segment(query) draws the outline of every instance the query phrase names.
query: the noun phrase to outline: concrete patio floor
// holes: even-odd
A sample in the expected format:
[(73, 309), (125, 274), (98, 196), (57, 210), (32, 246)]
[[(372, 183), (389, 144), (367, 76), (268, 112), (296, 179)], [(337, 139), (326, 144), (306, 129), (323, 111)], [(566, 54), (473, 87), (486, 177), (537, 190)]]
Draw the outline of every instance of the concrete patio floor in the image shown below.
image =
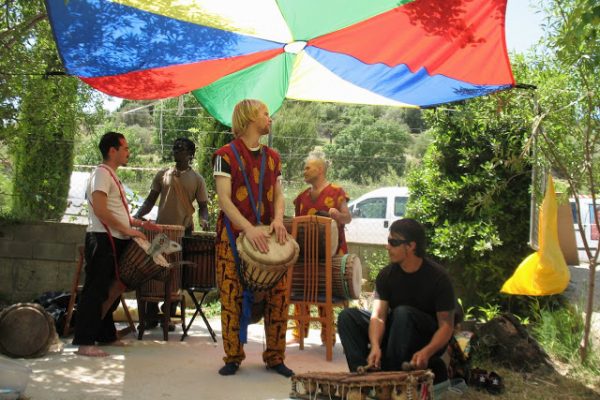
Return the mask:
[[(61, 353), (48, 353), (44, 358), (16, 360), (34, 370), (24, 395), (28, 400), (73, 400), (77, 399), (96, 400), (121, 399), (143, 400), (158, 399), (287, 399), (291, 389), (290, 380), (265, 369), (261, 355), (263, 350), (264, 334), (263, 325), (251, 324), (245, 349), (247, 357), (236, 375), (225, 377), (218, 375), (217, 371), (223, 364), (223, 352), (221, 340), (220, 319), (210, 319), (210, 323), (217, 334), (217, 343), (213, 342), (203, 322), (197, 319), (183, 342), (180, 341), (181, 327), (170, 333), (168, 342), (162, 341), (162, 330), (157, 328), (146, 332), (141, 342), (132, 334), (125, 337), (128, 347), (105, 347), (111, 356), (103, 358), (82, 357), (75, 354), (76, 347), (69, 344), (72, 338), (62, 339), (65, 345)], [(338, 337), (332, 362), (325, 361), (325, 348), (321, 345), (319, 331), (312, 329), (302, 352), (297, 344), (287, 346), (285, 363), (297, 373), (312, 371), (347, 371), (346, 363)]]

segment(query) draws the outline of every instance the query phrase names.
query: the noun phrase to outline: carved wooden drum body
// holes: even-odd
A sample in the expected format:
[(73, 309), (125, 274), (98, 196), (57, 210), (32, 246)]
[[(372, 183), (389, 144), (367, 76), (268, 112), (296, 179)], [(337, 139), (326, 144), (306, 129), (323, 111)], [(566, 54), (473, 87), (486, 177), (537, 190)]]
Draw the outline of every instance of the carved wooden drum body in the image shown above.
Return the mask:
[[(164, 297), (165, 286), (164, 282), (172, 268), (168, 268), (142, 284), (138, 289), (140, 293), (143, 297)], [(174, 294), (178, 293), (181, 286), (182, 277), (181, 268), (179, 264), (182, 260), (182, 251), (178, 251), (164, 255), (166, 262), (172, 266), (173, 274), (169, 291)], [(176, 225), (157, 225), (162, 228), (162, 232), (157, 232), (143, 229), (143, 231), (151, 243), (158, 234), (163, 233), (171, 240), (181, 245), (185, 230), (184, 226)]]
[(194, 232), (191, 236), (183, 237), (183, 259), (194, 264), (185, 266), (183, 276), (183, 282), (182, 287), (186, 289), (199, 288), (212, 288), (216, 287), (216, 253), (215, 249), (216, 243), (216, 232)]
[[(288, 267), (294, 264), (298, 258), (299, 250), (299, 246), (291, 235), (287, 234), (287, 241), (283, 244), (278, 243), (274, 231), (268, 239), (269, 250), (266, 254), (254, 249), (253, 245), (248, 241), (243, 233), (238, 237), (236, 244), (239, 255), (242, 261), (241, 276), (244, 286), (249, 289), (255, 291), (261, 291), (270, 289), (277, 284), (287, 271)], [(268, 232), (270, 226), (260, 226), (260, 228)]]
[(165, 277), (171, 267), (163, 255), (158, 254), (151, 258), (147, 253), (151, 243), (146, 240), (137, 237), (132, 239), (126, 248), (119, 261), (119, 272), (121, 281), (126, 285), (129, 290), (135, 290), (145, 282), (154, 277), (159, 276)]

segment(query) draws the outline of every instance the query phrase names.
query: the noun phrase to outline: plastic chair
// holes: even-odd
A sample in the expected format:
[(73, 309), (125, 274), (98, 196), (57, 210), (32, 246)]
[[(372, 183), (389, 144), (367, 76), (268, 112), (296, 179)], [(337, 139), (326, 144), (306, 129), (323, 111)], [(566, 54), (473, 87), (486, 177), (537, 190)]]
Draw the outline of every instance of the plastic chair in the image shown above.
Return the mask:
[[(288, 315), (288, 320), (294, 320), (298, 321), (300, 333), (300, 350), (304, 349), (304, 337), (303, 333), (306, 325), (313, 321), (320, 323), (325, 332), (326, 361), (331, 361), (333, 357), (333, 349), (335, 329), (333, 309), (334, 306), (346, 306), (348, 302), (344, 299), (333, 298), (332, 281), (331, 223), (331, 218), (312, 215), (292, 218), (292, 236), (298, 241), (303, 243), (300, 252), (299, 261), (288, 271), (288, 298), (290, 304), (301, 311), (296, 315)], [(310, 308), (313, 305), (324, 308), (323, 316), (310, 316)], [(324, 254), (319, 254), (319, 244), (325, 240)], [(302, 226), (302, 238), (297, 237)]]
[[(63, 338), (71, 334), (73, 330), (71, 327), (71, 323), (73, 311), (78, 296), (81, 292), (84, 286), (79, 284), (81, 272), (83, 267), (84, 259), (84, 246), (80, 245), (78, 248), (78, 258), (75, 272), (71, 288), (69, 301), (66, 312), (65, 323), (62, 334)], [(136, 328), (123, 295), (121, 295), (120, 298), (124, 313), (127, 319), (128, 325), (127, 327), (117, 331), (117, 336), (120, 338), (132, 332), (136, 332)]]

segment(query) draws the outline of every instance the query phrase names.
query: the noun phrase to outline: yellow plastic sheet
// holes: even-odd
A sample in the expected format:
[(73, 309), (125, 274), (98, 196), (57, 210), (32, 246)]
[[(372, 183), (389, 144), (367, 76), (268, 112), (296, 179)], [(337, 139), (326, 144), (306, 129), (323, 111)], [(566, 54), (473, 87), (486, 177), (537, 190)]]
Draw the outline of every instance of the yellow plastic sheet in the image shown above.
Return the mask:
[(545, 196), (540, 209), (538, 234), (539, 250), (525, 259), (517, 268), (513, 275), (504, 283), (501, 292), (510, 294), (540, 296), (562, 293), (569, 284), (570, 274), (559, 244), (557, 222), (558, 209), (552, 177), (550, 175), (548, 182)]

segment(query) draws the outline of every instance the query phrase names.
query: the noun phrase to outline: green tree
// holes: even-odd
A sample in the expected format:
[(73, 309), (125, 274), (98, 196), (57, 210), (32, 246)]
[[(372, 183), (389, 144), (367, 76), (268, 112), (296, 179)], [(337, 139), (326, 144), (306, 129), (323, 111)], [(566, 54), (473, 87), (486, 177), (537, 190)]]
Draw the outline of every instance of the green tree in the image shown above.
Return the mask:
[(0, 40), (2, 44), (0, 52), (0, 70), (3, 81), (1, 97), (3, 123), (0, 136), (9, 144), (14, 169), (13, 182), (13, 213), (20, 217), (37, 219), (56, 218), (61, 215), (65, 207), (73, 156), (73, 141), (79, 125), (86, 126), (83, 104), (93, 101), (90, 90), (85, 87), (75, 78), (64, 76), (42, 1), (10, 1), (2, 6), (3, 16), (0, 20)]
[(333, 140), (343, 127), (345, 122), (342, 118), (344, 111), (347, 106), (333, 103), (314, 103), (318, 111), (318, 118), (319, 122), (317, 128), (319, 136), (327, 139), (330, 144), (333, 143)]
[(185, 137), (193, 139), (196, 129), (200, 123), (199, 121), (207, 116), (202, 107), (192, 94), (186, 94), (180, 97), (162, 100), (156, 104), (153, 108), (154, 123), (156, 132), (155, 141), (160, 147), (163, 160), (167, 161), (171, 161), (171, 150), (173, 142), (179, 137)]
[(288, 182), (299, 179), (302, 175), (303, 168), (305, 159), (318, 143), (317, 132), (317, 126), (318, 120), (317, 116), (318, 110), (315, 103), (305, 102), (296, 102), (286, 101), (278, 111), (274, 121), (272, 129), (273, 135), (273, 147), (280, 153), (282, 160), (282, 175), (284, 180)]
[[(35, 219), (52, 219), (59, 218), (65, 209), (73, 158), (73, 142), (76, 132), (77, 82), (75, 78), (30, 79), (27, 86), (21, 98), (20, 119), (17, 137), (14, 144), (13, 214), (19, 217)], [(71, 110), (71, 113), (64, 112), (56, 113), (56, 107), (61, 107), (63, 111)]]
[(528, 247), (530, 167), (521, 156), (529, 132), (528, 106), (516, 92), (506, 92), (484, 98), (472, 99), (462, 105), (455, 105), (452, 111), (427, 111), (425, 117), (434, 140), (426, 155), (420, 168), (412, 171), (409, 177), (410, 198), (406, 214), (425, 224), (430, 240), (430, 253), (443, 261), (454, 278), (460, 297), (468, 304), (484, 304), (503, 300), (498, 293), (502, 284), (529, 251)]
[[(212, 117), (203, 108), (198, 113), (199, 117), (196, 121), (196, 126), (192, 129), (197, 138), (197, 142), (201, 144), (197, 148), (196, 155), (196, 159), (198, 163), (198, 172), (202, 174), (205, 180), (210, 197), (211, 193), (216, 193), (214, 178), (212, 172), (212, 155), (217, 149), (230, 142), (233, 138), (230, 128), (220, 122)], [(208, 209), (211, 213), (211, 223), (213, 223), (212, 214), (214, 205)]]
[[(538, 68), (531, 74), (538, 85), (536, 127), (537, 145), (543, 158), (539, 164), (550, 166), (559, 176), (567, 181), (571, 195), (577, 200), (580, 193), (587, 193), (592, 196), (594, 208), (598, 209), (597, 183), (600, 178), (600, 169), (598, 161), (600, 138), (600, 6), (597, 1), (583, 0), (552, 0), (539, 3), (548, 17), (545, 33), (545, 44), (550, 50), (537, 64)], [(589, 262), (589, 283), (584, 336), (580, 350), (584, 362), (587, 356), (593, 308), (594, 288), (600, 245), (593, 250), (582, 233), (582, 238)], [(593, 213), (596, 226), (600, 223), (597, 213)], [(581, 220), (581, 208), (576, 200), (577, 211)], [(581, 233), (584, 229), (579, 221)]]
[(394, 172), (399, 176), (403, 175), (406, 161), (405, 151), (410, 141), (407, 126), (395, 119), (386, 119), (383, 107), (356, 106), (346, 108), (342, 117), (347, 123), (336, 136), (334, 143), (324, 146), (324, 150), (332, 162), (333, 178), (350, 180), (360, 183), (366, 183), (372, 181), (378, 181), (390, 171)]
[(146, 128), (153, 128), (154, 122), (152, 114), (156, 101), (137, 101), (123, 100), (118, 109), (118, 112), (114, 114), (114, 119), (116, 124), (120, 124), (128, 126), (135, 125)]

